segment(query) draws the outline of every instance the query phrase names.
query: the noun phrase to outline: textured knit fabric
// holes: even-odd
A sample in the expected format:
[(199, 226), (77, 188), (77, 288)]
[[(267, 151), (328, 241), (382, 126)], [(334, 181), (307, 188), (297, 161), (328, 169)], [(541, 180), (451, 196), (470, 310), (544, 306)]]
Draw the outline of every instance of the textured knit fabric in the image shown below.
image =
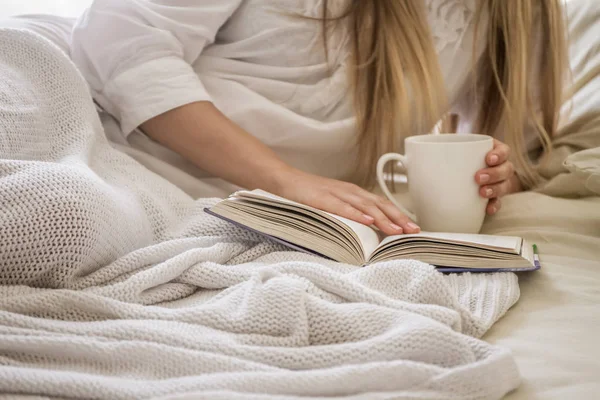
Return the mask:
[(214, 199), (195, 200), (114, 148), (107, 142), (85, 82), (69, 59), (57, 47), (32, 32), (0, 28), (0, 346), (0, 393), (68, 398), (121, 399), (160, 398), (231, 399), (291, 399), (308, 398), (371, 399), (498, 399), (518, 385), (519, 375), (509, 351), (480, 341), (479, 337), (516, 302), (519, 292), (515, 274), (443, 276), (430, 266), (414, 261), (389, 262), (359, 269), (290, 251), (204, 214), (203, 208), (215, 203)]

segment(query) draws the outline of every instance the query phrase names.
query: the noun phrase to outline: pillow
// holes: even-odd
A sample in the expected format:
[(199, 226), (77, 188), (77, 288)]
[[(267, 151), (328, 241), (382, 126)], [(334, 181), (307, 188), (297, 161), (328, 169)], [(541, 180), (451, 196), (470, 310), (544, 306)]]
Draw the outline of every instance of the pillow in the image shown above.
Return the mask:
[(600, 146), (586, 150), (577, 152), (566, 158), (563, 164), (569, 171), (575, 175), (576, 179), (580, 180), (589, 191), (597, 195), (600, 195)]

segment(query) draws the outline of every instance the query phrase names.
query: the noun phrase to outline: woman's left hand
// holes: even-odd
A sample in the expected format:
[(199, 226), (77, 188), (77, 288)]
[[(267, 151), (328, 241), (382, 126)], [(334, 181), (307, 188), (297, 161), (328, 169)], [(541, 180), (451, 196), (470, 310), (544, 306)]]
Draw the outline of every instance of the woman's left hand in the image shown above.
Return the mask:
[(520, 180), (515, 174), (514, 167), (511, 161), (509, 161), (510, 147), (494, 138), (494, 147), (486, 156), (486, 163), (489, 167), (478, 171), (475, 177), (476, 182), (480, 185), (479, 195), (490, 200), (486, 210), (489, 215), (493, 215), (500, 209), (501, 205), (500, 198), (505, 195), (516, 192), (522, 191), (522, 186)]

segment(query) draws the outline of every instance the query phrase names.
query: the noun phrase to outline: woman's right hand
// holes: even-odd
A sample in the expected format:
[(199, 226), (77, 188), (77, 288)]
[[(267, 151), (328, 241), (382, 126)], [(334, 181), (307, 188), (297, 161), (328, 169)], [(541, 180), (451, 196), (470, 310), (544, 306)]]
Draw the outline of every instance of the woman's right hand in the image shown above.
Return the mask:
[(354, 184), (313, 175), (293, 169), (278, 172), (275, 185), (269, 190), (275, 194), (290, 200), (310, 206), (369, 226), (374, 225), (388, 235), (396, 235), (404, 233), (418, 233), (421, 229), (388, 200), (367, 191)]
[(389, 201), (349, 183), (312, 175), (294, 168), (284, 163), (271, 149), (223, 115), (211, 102), (198, 102), (182, 106), (166, 112), (147, 121), (140, 127), (148, 136), (186, 158), (206, 172), (222, 178), (238, 186), (248, 188), (260, 188), (279, 196), (368, 225), (374, 225), (386, 234), (391, 235), (419, 232), (419, 228)]

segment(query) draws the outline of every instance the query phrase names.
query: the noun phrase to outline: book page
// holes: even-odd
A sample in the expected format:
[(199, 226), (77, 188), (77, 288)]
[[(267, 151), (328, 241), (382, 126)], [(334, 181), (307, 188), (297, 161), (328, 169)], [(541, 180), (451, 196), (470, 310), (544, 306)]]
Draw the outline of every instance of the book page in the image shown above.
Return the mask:
[(527, 241), (523, 240), (521, 252), (521, 256), (527, 260), (533, 265), (535, 265), (534, 255), (533, 250), (533, 245)]
[(223, 209), (221, 207), (232, 208), (243, 213), (238, 216), (238, 221), (243, 222), (247, 216), (252, 216), (257, 217), (263, 222), (269, 222), (281, 226), (288, 226), (297, 233), (304, 232), (313, 236), (314, 239), (333, 242), (338, 246), (356, 254), (355, 258), (362, 260), (363, 256), (362, 252), (354, 243), (356, 242), (349, 243), (339, 230), (329, 224), (325, 224), (313, 221), (313, 218), (304, 218), (304, 214), (298, 212), (281, 206), (275, 208), (271, 203), (267, 204), (258, 201), (252, 202), (245, 201), (234, 198), (228, 201), (214, 207), (216, 209)]
[(316, 235), (312, 232), (301, 229), (289, 229), (284, 220), (271, 220), (262, 216), (239, 210), (233, 207), (229, 207), (226, 203), (221, 203), (214, 206), (209, 212), (213, 215), (218, 216), (232, 223), (239, 225), (244, 228), (267, 236), (274, 240), (292, 247), (298, 250), (305, 251), (312, 254), (318, 254), (347, 264), (362, 265), (364, 262), (362, 258), (362, 254), (357, 253), (355, 248), (348, 248), (319, 235)]
[(375, 230), (362, 224), (337, 215), (333, 214), (277, 196), (262, 190), (257, 189), (252, 191), (240, 191), (233, 194), (233, 196), (246, 197), (254, 197), (295, 206), (302, 209), (310, 210), (319, 214), (330, 216), (348, 227), (356, 236), (363, 248), (364, 256), (364, 260), (368, 260), (373, 251), (377, 248), (380, 242), (379, 236)]
[(379, 247), (383, 247), (392, 242), (401, 240), (408, 243), (413, 238), (427, 238), (435, 240), (439, 240), (453, 242), (461, 242), (481, 247), (513, 251), (519, 254), (521, 249), (522, 239), (518, 237), (508, 236), (473, 234), (451, 233), (423, 232), (417, 234), (412, 234), (388, 236), (380, 243)]

